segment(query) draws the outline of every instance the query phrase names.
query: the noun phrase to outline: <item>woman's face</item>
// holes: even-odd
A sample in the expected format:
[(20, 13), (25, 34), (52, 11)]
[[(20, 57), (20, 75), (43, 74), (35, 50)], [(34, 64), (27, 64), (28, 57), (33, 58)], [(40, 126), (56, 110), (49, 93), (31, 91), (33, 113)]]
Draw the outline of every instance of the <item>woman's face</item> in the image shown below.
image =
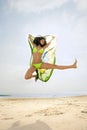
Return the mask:
[(45, 44), (45, 40), (43, 39), (42, 40), (41, 38), (40, 43), (42, 46)]

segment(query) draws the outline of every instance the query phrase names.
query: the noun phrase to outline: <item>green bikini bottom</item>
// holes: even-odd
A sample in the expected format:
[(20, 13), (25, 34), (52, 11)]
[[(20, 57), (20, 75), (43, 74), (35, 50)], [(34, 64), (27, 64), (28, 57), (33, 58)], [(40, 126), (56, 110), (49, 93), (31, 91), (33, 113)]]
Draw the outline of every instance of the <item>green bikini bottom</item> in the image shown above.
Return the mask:
[(39, 63), (35, 64), (32, 64), (32, 67), (33, 65), (36, 69), (40, 69), (42, 64), (43, 63)]

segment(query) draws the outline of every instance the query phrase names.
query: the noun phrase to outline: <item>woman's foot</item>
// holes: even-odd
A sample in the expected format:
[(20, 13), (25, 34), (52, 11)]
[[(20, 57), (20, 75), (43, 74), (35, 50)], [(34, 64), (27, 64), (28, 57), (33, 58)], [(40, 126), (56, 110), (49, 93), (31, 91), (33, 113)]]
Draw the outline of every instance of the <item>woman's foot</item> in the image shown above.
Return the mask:
[(38, 79), (38, 75), (36, 75), (35, 78), (35, 83)]
[(77, 68), (77, 58), (72, 66), (72, 68)]

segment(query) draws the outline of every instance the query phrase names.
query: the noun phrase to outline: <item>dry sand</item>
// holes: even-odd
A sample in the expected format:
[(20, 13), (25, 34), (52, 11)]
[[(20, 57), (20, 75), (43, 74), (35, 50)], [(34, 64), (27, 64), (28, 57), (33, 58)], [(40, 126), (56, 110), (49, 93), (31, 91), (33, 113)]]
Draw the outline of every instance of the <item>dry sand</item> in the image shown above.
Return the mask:
[(87, 96), (79, 96), (75, 97), (68, 97), (62, 98), (38, 99), (16, 99), (9, 98), (9, 99), (6, 98), (0, 99), (0, 130), (87, 130)]

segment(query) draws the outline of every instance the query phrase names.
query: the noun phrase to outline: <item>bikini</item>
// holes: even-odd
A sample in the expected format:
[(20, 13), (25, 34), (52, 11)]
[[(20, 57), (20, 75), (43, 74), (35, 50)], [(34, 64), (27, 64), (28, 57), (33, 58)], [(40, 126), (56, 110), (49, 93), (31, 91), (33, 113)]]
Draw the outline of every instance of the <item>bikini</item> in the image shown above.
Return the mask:
[[(33, 53), (36, 53), (37, 52), (41, 54), (42, 55), (44, 51), (44, 49), (42, 48), (39, 50), (38, 51), (36, 47), (33, 48)], [(33, 65), (36, 69), (40, 69), (42, 64), (43, 63), (39, 63), (35, 64), (32, 64), (32, 67)]]

